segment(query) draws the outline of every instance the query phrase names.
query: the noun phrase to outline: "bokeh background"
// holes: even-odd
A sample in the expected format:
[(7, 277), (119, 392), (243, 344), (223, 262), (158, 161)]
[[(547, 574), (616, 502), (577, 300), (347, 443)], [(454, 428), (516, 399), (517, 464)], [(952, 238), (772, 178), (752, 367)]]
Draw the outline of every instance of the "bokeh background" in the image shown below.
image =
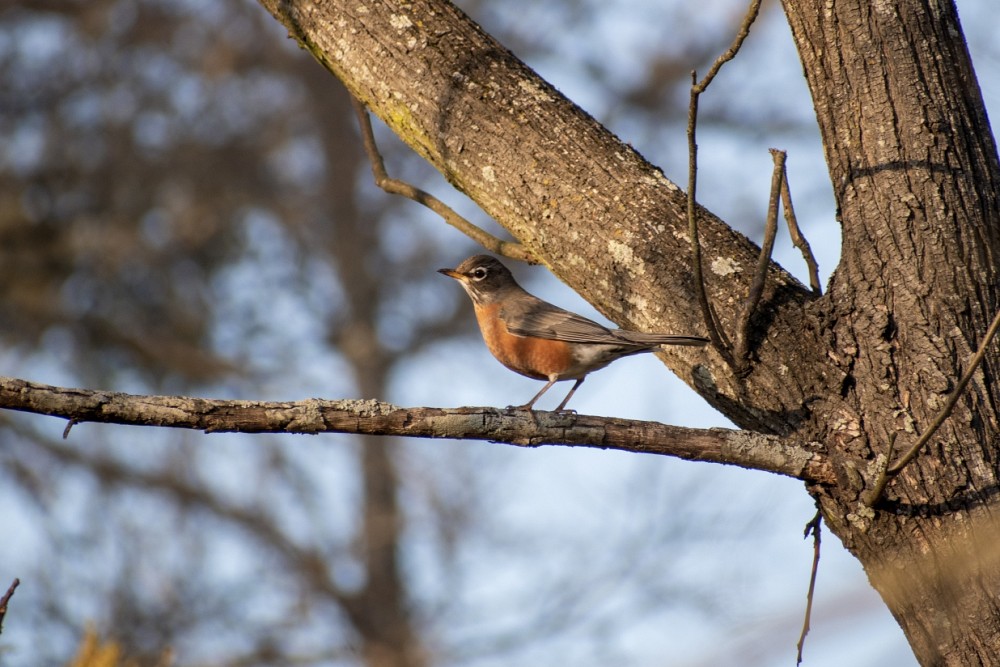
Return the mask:
[[(89, 628), (143, 664), (157, 664), (168, 647), (179, 665), (362, 665), (371, 642), (399, 638), (413, 653), (396, 664), (486, 667), (504, 665), (790, 665), (794, 660), (813, 550), (801, 531), (815, 510), (801, 483), (761, 473), (621, 453), (555, 448), (527, 451), (495, 444), (321, 436), (238, 436), (81, 424), (63, 441), (61, 420), (0, 412), (0, 589), (20, 577), (0, 641), (0, 666), (61, 665), (69, 661)], [(0, 4), (0, 374), (53, 384), (124, 391), (273, 400), (370, 396), (403, 405), (505, 405), (524, 402), (539, 386), (492, 361), (479, 339), (464, 292), (433, 269), (455, 265), (478, 248), (419, 206), (374, 188), (347, 96), (341, 84), (308, 57), (261, 7), (248, 0), (52, 0)], [(509, 0), (460, 0), (457, 4), (552, 83), (684, 186), (686, 177), (685, 119), (690, 69), (704, 70), (729, 43), (747, 5), (733, 0)], [(771, 171), (770, 146), (788, 150), (789, 181), (800, 222), (820, 261), (824, 283), (838, 261), (839, 231), (811, 104), (781, 7), (769, 0), (737, 60), (726, 66), (701, 102), (699, 200), (752, 238), (760, 238)], [(804, 651), (807, 666), (915, 664), (901, 632), (837, 539), (825, 532), (812, 629)], [(729, 425), (652, 357), (625, 359), (592, 377), (573, 399), (577, 411), (700, 427)], [(958, 4), (989, 111), (1000, 109), (1000, 15), (988, 0), (961, 0)], [(432, 191), (476, 223), (503, 232), (376, 122), (376, 131), (390, 173)], [(546, 298), (600, 320), (592, 308), (540, 268), (514, 267), (525, 286)], [(804, 281), (803, 261), (782, 234), (774, 257)]]

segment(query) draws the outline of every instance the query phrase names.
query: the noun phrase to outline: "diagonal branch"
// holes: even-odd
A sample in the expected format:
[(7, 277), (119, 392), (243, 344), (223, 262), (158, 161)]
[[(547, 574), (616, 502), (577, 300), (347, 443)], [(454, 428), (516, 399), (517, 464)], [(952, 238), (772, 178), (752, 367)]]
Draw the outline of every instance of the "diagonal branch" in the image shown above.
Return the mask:
[(51, 386), (0, 376), (0, 407), (64, 418), (76, 423), (91, 422), (197, 429), (209, 432), (281, 433), (345, 433), (437, 438), (486, 440), (527, 447), (558, 445), (589, 447), (665, 455), (690, 460), (713, 462), (772, 472), (815, 483), (836, 484), (831, 464), (812, 443), (797, 443), (771, 435), (728, 429), (691, 429), (652, 422), (550, 412), (509, 411), (492, 408), (404, 408), (374, 400), (330, 400), (312, 399), (290, 402), (271, 402), (208, 399), (174, 396), (148, 396)]
[(816, 514), (806, 525), (804, 531), (804, 538), (808, 538), (811, 533), (814, 539), (814, 551), (807, 596), (807, 601), (803, 624), (797, 645), (797, 654), (796, 667), (802, 664), (804, 644), (811, 627), (811, 618), (819, 563), (821, 552), (821, 541), (822, 511), (818, 508)]
[(5, 593), (0, 599), (0, 633), (2, 633), (3, 623), (8, 608), (8, 604), (16, 589), (20, 584), (20, 579), (15, 578)]
[[(422, 0), (410, 3), (353, 3), (346, 0), (259, 0), (302, 46), (344, 83), (348, 90), (405, 142), (538, 258), (550, 271), (617, 325), (653, 331), (697, 331), (705, 320), (691, 276), (691, 241), (687, 233), (686, 194), (638, 153), (561, 94), (447, 0)], [(730, 366), (711, 355), (664, 355), (662, 361), (738, 425), (775, 434), (798, 430), (786, 417), (798, 413), (807, 398), (785, 372), (788, 343), (797, 343), (801, 308), (814, 295), (772, 261), (767, 284), (782, 294), (782, 308), (775, 313), (768, 345), (759, 350), (753, 374), (737, 379)], [(733, 304), (745, 294), (751, 278), (743, 268), (756, 265), (760, 249), (708, 210), (694, 206), (706, 271), (727, 279), (710, 285), (715, 304)], [(830, 360), (818, 356), (795, 372), (817, 376)], [(732, 319), (729, 306), (716, 312), (726, 326)]]
[(388, 193), (403, 196), (424, 206), (436, 213), (446, 222), (491, 252), (520, 261), (537, 264), (537, 258), (520, 243), (504, 241), (473, 224), (433, 195), (407, 182), (389, 177), (375, 139), (368, 111), (362, 102), (352, 96), (351, 100), (358, 120), (364, 147), (370, 162), (374, 180), (377, 186)]
[(739, 326), (736, 337), (733, 355), (738, 375), (745, 375), (749, 370), (751, 323), (764, 290), (769, 265), (777, 232), (777, 215), (784, 172), (786, 152), (771, 149), (774, 165), (768, 209), (765, 226), (765, 232), (754, 276), (738, 322)]
[(817, 297), (823, 293), (820, 281), (818, 264), (809, 244), (798, 225), (791, 197), (786, 165), (782, 164), (783, 170), (781, 185), (781, 198), (783, 206), (784, 215), (793, 245), (799, 249), (807, 266), (812, 291)]

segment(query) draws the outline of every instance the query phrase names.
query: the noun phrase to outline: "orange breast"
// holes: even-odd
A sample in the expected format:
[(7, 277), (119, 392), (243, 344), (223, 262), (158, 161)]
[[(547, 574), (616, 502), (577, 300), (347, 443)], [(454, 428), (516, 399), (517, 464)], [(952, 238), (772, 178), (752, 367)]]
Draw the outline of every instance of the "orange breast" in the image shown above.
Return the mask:
[(495, 358), (508, 368), (518, 373), (534, 379), (548, 379), (562, 376), (570, 369), (576, 365), (571, 345), (563, 341), (532, 338), (514, 335), (509, 332), (503, 322), (497, 315), (499, 304), (491, 304), (484, 306), (475, 304), (475, 313), (486, 345)]

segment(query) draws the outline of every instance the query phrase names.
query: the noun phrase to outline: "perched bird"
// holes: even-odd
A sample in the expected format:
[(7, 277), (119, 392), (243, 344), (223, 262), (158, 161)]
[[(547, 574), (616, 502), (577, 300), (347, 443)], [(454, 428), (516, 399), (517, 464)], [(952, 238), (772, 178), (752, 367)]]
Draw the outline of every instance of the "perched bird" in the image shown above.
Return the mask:
[(611, 330), (591, 320), (548, 303), (530, 294), (520, 287), (507, 267), (492, 256), (476, 255), (465, 260), (456, 269), (439, 269), (440, 273), (457, 280), (472, 299), (477, 320), (486, 345), (495, 358), (508, 368), (522, 375), (539, 380), (547, 380), (547, 384), (527, 403), (519, 408), (530, 410), (537, 400), (557, 381), (572, 379), (576, 382), (555, 411), (562, 411), (588, 373), (601, 369), (621, 357), (652, 351), (660, 345), (702, 346), (709, 340), (695, 336), (642, 333), (620, 329)]

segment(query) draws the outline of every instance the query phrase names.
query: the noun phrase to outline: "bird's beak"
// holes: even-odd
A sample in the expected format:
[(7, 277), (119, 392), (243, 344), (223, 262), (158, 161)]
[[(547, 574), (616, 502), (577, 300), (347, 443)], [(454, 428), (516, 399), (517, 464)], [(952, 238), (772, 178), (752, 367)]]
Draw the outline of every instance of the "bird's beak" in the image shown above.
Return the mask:
[(460, 281), (464, 281), (465, 277), (464, 274), (458, 272), (452, 269), (444, 268), (438, 270), (439, 273)]

